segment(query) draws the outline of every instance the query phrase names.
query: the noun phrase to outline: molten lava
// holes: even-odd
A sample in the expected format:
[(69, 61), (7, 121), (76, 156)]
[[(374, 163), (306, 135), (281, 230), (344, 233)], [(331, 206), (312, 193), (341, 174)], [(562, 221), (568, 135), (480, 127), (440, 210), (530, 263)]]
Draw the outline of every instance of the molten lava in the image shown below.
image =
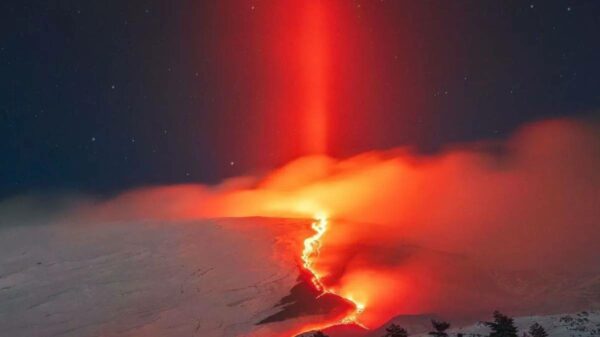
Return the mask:
[(315, 234), (304, 240), (304, 248), (302, 254), (303, 266), (312, 276), (311, 281), (317, 290), (324, 291), (324, 287), (321, 282), (320, 277), (314, 269), (312, 258), (314, 256), (318, 256), (320, 252), (321, 242), (320, 240), (327, 230), (328, 221), (325, 215), (319, 215), (315, 217), (315, 221), (310, 225), (315, 232)]
[(303, 267), (312, 275), (311, 281), (314, 286), (321, 294), (320, 296), (327, 294), (332, 294), (340, 297), (350, 302), (354, 305), (354, 311), (342, 319), (338, 324), (355, 324), (365, 328), (358, 320), (358, 316), (363, 312), (365, 308), (364, 304), (359, 303), (351, 297), (347, 296), (345, 297), (330, 289), (325, 289), (325, 287), (321, 280), (321, 276), (317, 270), (313, 266), (314, 260), (312, 260), (320, 254), (321, 242), (321, 238), (324, 236), (328, 229), (328, 220), (326, 215), (322, 214), (315, 215), (315, 221), (310, 224), (315, 233), (304, 240), (304, 248), (302, 254)]

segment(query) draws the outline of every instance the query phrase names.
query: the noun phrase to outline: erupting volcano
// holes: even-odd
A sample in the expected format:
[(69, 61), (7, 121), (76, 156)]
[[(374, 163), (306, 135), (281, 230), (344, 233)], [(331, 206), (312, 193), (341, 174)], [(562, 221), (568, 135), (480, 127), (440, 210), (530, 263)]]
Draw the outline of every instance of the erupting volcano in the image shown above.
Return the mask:
[[(533, 320), (565, 329), (565, 337), (600, 319), (600, 279), (600, 61), (600, 46), (591, 32), (600, 30), (600, 1), (559, 2), (295, 0), (160, 1), (2, 1), (4, 27), (0, 53), (0, 199), (0, 254), (0, 335), (15, 337), (278, 337), (487, 336), (486, 326), (471, 324), (491, 319), (518, 322), (521, 330)], [(543, 320), (530, 315), (553, 315)]]
[[(327, 147), (327, 119), (326, 114), (327, 110), (329, 67), (328, 61), (330, 57), (327, 51), (331, 49), (329, 44), (327, 24), (334, 16), (327, 14), (326, 1), (310, 1), (304, 3), (303, 8), (304, 12), (303, 27), (301, 31), (301, 61), (303, 72), (304, 104), (306, 119), (306, 150), (312, 154), (324, 154)], [(329, 225), (327, 215), (321, 212), (316, 215), (311, 225), (314, 234), (304, 240), (304, 248), (302, 252), (302, 259), (303, 267), (310, 275), (310, 283), (320, 292), (319, 297), (328, 294), (338, 296), (352, 303), (354, 310), (341, 320), (338, 324), (354, 324), (364, 327), (358, 320), (359, 315), (365, 310), (364, 305), (355, 301), (350, 297), (345, 297), (338, 294), (332, 289), (328, 289), (321, 279), (321, 275), (314, 265), (314, 261), (319, 255), (322, 243), (321, 239), (327, 233)]]
[(314, 259), (319, 256), (321, 245), (321, 238), (325, 235), (328, 230), (329, 221), (326, 215), (322, 213), (315, 216), (315, 221), (311, 223), (311, 228), (314, 230), (315, 234), (304, 240), (304, 248), (302, 255), (303, 267), (310, 273), (312, 285), (321, 293), (319, 296), (326, 294), (331, 294), (342, 297), (354, 305), (354, 310), (340, 321), (338, 324), (355, 324), (365, 328), (358, 320), (360, 314), (365, 310), (365, 306), (349, 297), (344, 297), (338, 294), (333, 290), (326, 288), (321, 279), (320, 273), (313, 267)]

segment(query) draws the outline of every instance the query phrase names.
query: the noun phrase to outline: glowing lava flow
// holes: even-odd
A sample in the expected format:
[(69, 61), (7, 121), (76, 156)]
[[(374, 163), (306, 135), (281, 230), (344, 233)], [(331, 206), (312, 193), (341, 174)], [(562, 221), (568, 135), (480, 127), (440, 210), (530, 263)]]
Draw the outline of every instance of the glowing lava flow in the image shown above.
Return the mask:
[(312, 267), (313, 262), (311, 258), (314, 256), (318, 256), (320, 252), (321, 242), (320, 240), (327, 230), (328, 221), (325, 216), (316, 216), (314, 222), (310, 225), (315, 232), (315, 234), (304, 240), (304, 248), (302, 254), (303, 265), (306, 270), (310, 272), (312, 276), (311, 281), (318, 291), (325, 292), (324, 286), (321, 282), (320, 277), (316, 271)]
[(326, 290), (317, 271), (313, 267), (313, 257), (318, 256), (320, 252), (321, 244), (321, 240), (328, 228), (328, 220), (326, 216), (322, 214), (315, 216), (315, 221), (310, 225), (315, 232), (315, 234), (304, 240), (304, 248), (302, 254), (303, 266), (312, 276), (311, 281), (317, 290), (321, 292), (321, 296), (327, 293), (341, 297), (354, 304), (355, 310), (340, 321), (341, 324), (356, 324), (366, 329), (362, 324), (358, 322), (358, 316), (364, 311), (365, 307), (364, 305), (348, 297), (344, 297), (330, 290)]

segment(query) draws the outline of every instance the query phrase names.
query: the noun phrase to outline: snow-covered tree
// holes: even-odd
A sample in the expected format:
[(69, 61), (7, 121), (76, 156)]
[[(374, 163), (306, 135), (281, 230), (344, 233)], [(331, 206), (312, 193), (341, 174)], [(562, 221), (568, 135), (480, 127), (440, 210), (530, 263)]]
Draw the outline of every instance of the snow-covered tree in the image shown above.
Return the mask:
[(448, 335), (445, 331), (450, 327), (450, 323), (444, 321), (440, 321), (432, 320), (432, 325), (435, 331), (428, 332), (430, 333), (428, 334), (437, 337), (448, 337)]
[(316, 331), (313, 335), (313, 337), (330, 337), (326, 335), (322, 332), (322, 331)]
[(529, 334), (533, 337), (548, 337), (548, 335), (546, 331), (541, 325), (536, 322), (531, 326), (529, 330)]
[(403, 328), (400, 326), (396, 324), (392, 324), (386, 328), (386, 334), (382, 337), (407, 337), (408, 335), (407, 331)]
[(492, 322), (485, 322), (486, 325), (491, 328), (491, 332), (489, 337), (517, 337), (518, 332), (514, 322), (513, 318), (507, 316), (502, 314), (498, 311), (495, 311), (493, 315), (495, 320)]

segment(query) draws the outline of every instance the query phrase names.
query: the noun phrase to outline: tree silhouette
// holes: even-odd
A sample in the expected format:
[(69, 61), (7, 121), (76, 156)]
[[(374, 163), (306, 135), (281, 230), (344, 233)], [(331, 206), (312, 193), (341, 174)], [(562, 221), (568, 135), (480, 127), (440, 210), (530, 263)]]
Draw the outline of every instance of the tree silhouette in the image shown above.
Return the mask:
[(428, 334), (436, 337), (448, 337), (448, 335), (445, 331), (450, 327), (450, 323), (444, 321), (440, 321), (432, 320), (432, 325), (435, 330), (435, 331), (428, 332), (430, 333)]
[(408, 335), (407, 331), (399, 325), (391, 323), (386, 329), (386, 334), (382, 337), (407, 337)]
[(494, 318), (494, 322), (485, 322), (485, 326), (486, 325), (491, 328), (491, 332), (489, 337), (517, 337), (517, 329), (514, 324), (514, 320), (508, 316), (501, 314), (498, 310), (493, 313)]
[(541, 325), (536, 322), (531, 326), (529, 330), (529, 334), (533, 337), (548, 337), (548, 335), (546, 331)]
[(316, 331), (313, 335), (313, 337), (330, 337), (324, 334), (324, 333), (320, 331)]

